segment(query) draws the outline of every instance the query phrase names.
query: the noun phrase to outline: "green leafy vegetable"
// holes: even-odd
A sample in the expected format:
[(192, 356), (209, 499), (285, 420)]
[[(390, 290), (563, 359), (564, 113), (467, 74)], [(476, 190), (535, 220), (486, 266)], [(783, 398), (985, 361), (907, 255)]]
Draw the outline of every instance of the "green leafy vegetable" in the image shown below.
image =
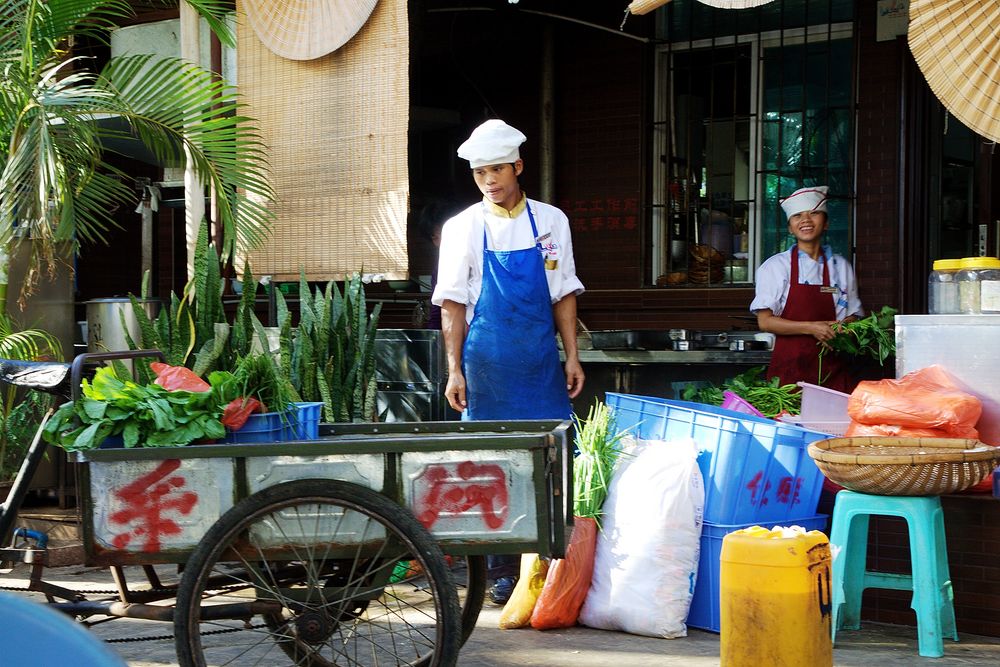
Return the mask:
[(866, 357), (878, 361), (879, 365), (884, 365), (886, 359), (895, 354), (895, 341), (894, 318), (897, 312), (893, 307), (885, 306), (877, 312), (873, 312), (869, 316), (847, 323), (837, 323), (835, 326), (836, 336), (825, 343), (820, 343), (818, 384), (822, 384), (824, 379), (822, 368), (823, 357), (831, 351), (858, 357)]
[[(72, 452), (96, 448), (108, 437), (121, 435), (126, 447), (149, 447), (178, 446), (205, 439), (211, 440), (224, 437), (225, 429), (219, 420), (224, 404), (220, 402), (220, 390), (213, 384), (213, 390), (202, 392), (168, 391), (155, 384), (140, 385), (130, 380), (121, 380), (110, 367), (99, 368), (92, 382), (83, 381), (81, 399), (63, 404), (48, 422), (44, 432), (46, 441)], [(232, 383), (230, 374), (213, 374), (210, 380), (222, 385)]]
[(596, 401), (589, 411), (586, 421), (582, 421), (575, 414), (576, 430), (575, 444), (580, 453), (574, 458), (574, 512), (575, 516), (594, 518), (599, 526), (602, 507), (606, 498), (614, 465), (620, 453), (619, 442), (624, 434), (623, 432), (615, 433), (615, 422), (611, 411), (603, 402)]
[(801, 393), (799, 387), (794, 384), (781, 385), (778, 378), (767, 379), (763, 377), (766, 370), (765, 366), (754, 366), (738, 375), (723, 381), (721, 388), (709, 383), (703, 387), (693, 383), (688, 385), (682, 393), (683, 400), (694, 401), (716, 406), (721, 406), (724, 401), (724, 391), (730, 391), (747, 401), (766, 417), (774, 418), (784, 412), (799, 414), (801, 403)]

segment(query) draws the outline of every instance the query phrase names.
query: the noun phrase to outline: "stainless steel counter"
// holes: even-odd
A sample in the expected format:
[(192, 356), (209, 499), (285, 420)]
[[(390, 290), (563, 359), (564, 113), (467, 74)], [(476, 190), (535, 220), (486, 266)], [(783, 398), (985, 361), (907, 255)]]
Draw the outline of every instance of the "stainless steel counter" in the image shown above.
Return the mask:
[(896, 377), (901, 377), (907, 373), (935, 364), (941, 365), (957, 380), (961, 389), (977, 396), (983, 403), (983, 413), (977, 425), (981, 441), (1000, 447), (1000, 384), (996, 381), (1000, 371), (1000, 357), (997, 353), (997, 344), (1000, 340), (1000, 314), (980, 315), (897, 315), (895, 319), (896, 335)]
[(766, 350), (734, 351), (719, 349), (674, 351), (666, 350), (649, 351), (635, 350), (579, 350), (580, 363), (635, 364), (744, 364), (749, 365), (768, 364), (772, 353)]

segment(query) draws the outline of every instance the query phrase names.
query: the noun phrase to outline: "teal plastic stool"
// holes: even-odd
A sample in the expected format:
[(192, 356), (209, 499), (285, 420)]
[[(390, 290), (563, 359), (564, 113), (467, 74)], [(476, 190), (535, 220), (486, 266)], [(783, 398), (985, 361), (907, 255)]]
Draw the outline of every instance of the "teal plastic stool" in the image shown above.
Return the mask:
[[(832, 570), (832, 632), (834, 641), (838, 629), (859, 629), (862, 594), (866, 588), (912, 590), (911, 608), (916, 612), (920, 657), (943, 657), (943, 637), (947, 636), (958, 642), (953, 603), (953, 593), (948, 565), (943, 515), (939, 497), (870, 495), (844, 490), (837, 494), (832, 523), (831, 540), (835, 553)], [(899, 516), (907, 522), (910, 543), (911, 575), (870, 571), (866, 569), (869, 515)]]

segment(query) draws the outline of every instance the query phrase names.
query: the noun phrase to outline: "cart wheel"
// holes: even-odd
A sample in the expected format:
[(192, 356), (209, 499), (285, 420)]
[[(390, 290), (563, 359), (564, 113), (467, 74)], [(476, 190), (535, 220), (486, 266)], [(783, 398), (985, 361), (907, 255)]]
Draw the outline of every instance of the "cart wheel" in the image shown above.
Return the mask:
[[(487, 578), (487, 568), (485, 556), (452, 556), (446, 555), (445, 559), (457, 589), (461, 610), (462, 634), (460, 638), (463, 646), (474, 630), (485, 599)], [(420, 572), (414, 572), (411, 577), (411, 582), (419, 587)], [(424, 667), (430, 664), (429, 660), (423, 659), (416, 663), (415, 667)]]
[[(456, 590), (439, 546), (408, 510), (372, 490), (349, 483), (330, 480), (299, 480), (270, 487), (236, 504), (209, 529), (187, 563), (178, 591), (175, 618), (175, 644), (180, 665), (307, 665), (311, 667), (334, 665), (407, 665), (454, 666), (462, 640), (461, 615)], [(393, 571), (401, 561), (413, 561), (423, 572), (418, 582), (406, 578), (393, 582)]]
[(460, 571), (453, 570), (460, 589), (464, 582), (464, 598), (461, 589), (460, 594), (462, 609), (462, 640), (463, 646), (472, 633), (475, 627), (485, 599), (487, 578), (486, 556), (465, 556), (465, 576), (463, 580)]

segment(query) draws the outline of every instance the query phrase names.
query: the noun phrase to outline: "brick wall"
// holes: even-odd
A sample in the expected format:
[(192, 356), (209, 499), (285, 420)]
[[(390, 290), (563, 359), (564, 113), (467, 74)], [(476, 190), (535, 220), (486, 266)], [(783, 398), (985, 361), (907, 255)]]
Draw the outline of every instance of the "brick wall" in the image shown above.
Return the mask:
[(857, 162), (856, 254), (855, 265), (862, 302), (870, 309), (887, 305), (898, 306), (900, 270), (898, 217), (900, 183), (898, 161), (900, 129), (900, 50), (908, 48), (904, 36), (892, 41), (875, 42), (876, 3), (872, 0), (858, 2), (856, 42), (857, 46), (857, 126), (856, 130)]
[(642, 166), (642, 142), (644, 134), (643, 83), (643, 45), (636, 41), (578, 28), (558, 31), (556, 53), (574, 53), (573, 57), (560, 59), (556, 71), (556, 204), (570, 217), (578, 274), (588, 289), (634, 289), (642, 286), (643, 243)]

